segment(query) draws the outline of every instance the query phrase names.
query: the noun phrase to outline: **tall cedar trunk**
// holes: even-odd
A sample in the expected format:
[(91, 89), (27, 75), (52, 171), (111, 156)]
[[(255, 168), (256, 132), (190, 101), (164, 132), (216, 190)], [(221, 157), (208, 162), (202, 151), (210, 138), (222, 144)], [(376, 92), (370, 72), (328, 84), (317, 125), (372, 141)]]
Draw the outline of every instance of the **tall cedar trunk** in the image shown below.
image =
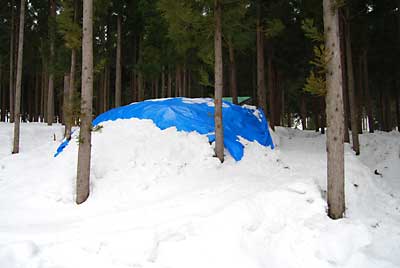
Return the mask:
[(272, 49), (270, 45), (268, 45), (268, 73), (268, 80), (269, 100), (268, 98), (269, 104), (269, 111), (270, 121), (269, 119), (271, 129), (275, 131), (275, 123), (276, 119), (275, 110), (274, 105), (275, 107), (275, 101), (274, 80), (274, 75), (272, 58), (273, 56)]
[[(1, 110), (0, 117), (1, 115), (1, 119), (0, 121), (2, 121), (6, 122), (6, 118), (7, 102), (7, 93), (5, 89), (5, 87), (3, 87), (2, 94), (0, 97), (2, 100)], [(1, 84), (3, 82), (1, 81), (0, 81)], [(5, 81), (4, 79), (3, 84)]]
[(191, 70), (189, 70), (188, 73), (188, 97), (192, 97), (192, 77)]
[(345, 35), (346, 50), (346, 58), (347, 80), (348, 84), (347, 85), (349, 98), (350, 110), (351, 123), (352, 131), (351, 130), (352, 136), (353, 149), (357, 155), (361, 154), (360, 153), (360, 149), (358, 131), (359, 133), (358, 126), (357, 106), (355, 92), (354, 71), (352, 54), (351, 39), (350, 18), (350, 14), (349, 9), (350, 8), (346, 7)]
[(143, 80), (143, 76), (141, 72), (139, 72), (138, 77), (138, 101), (143, 101), (144, 99), (144, 95)]
[(172, 97), (172, 76), (170, 68), (168, 68), (168, 82), (167, 97)]
[(65, 125), (65, 131), (64, 136), (66, 137), (67, 128), (67, 124), (66, 123), (68, 120), (68, 105), (69, 99), (68, 101), (70, 88), (69, 82), (70, 84), (70, 78), (69, 74), (65, 74), (64, 77), (64, 81), (63, 100), (63, 121)]
[(224, 160), (224, 141), (222, 119), (222, 112), (223, 78), (223, 69), (222, 46), (222, 15), (221, 4), (220, 0), (215, 0), (214, 4), (215, 28), (214, 44), (215, 46), (215, 110), (214, 114), (215, 124), (215, 151), (216, 155), (222, 163)]
[[(72, 127), (74, 123), (75, 120), (74, 115), (74, 108), (75, 110), (74, 103), (75, 97), (77, 93), (76, 92), (75, 82), (76, 66), (76, 58), (77, 50), (76, 48), (72, 48), (71, 53), (71, 61), (69, 78), (70, 80), (69, 82), (68, 99), (66, 107), (66, 112), (65, 123), (66, 121), (65, 137), (67, 140), (71, 140)], [(74, 0), (74, 23), (77, 23), (78, 19), (78, 0)]]
[(384, 104), (383, 108), (385, 111), (385, 124), (386, 126), (385, 131), (390, 132), (392, 129), (392, 116), (391, 103), (389, 89), (386, 89), (384, 95)]
[(81, 122), (79, 143), (77, 176), (76, 193), (76, 203), (80, 204), (86, 201), (89, 195), (90, 173), (91, 151), (92, 100), (93, 96), (93, 29), (92, 12), (93, 4), (92, 0), (83, 0), (83, 22), (82, 53), (82, 90), (81, 113)]
[(48, 85), (47, 114), (47, 124), (51, 126), (54, 120), (54, 83), (55, 61), (55, 35), (56, 5), (55, 0), (50, 0), (50, 16), (49, 33), (50, 43), (49, 66), (50, 68)]
[(3, 87), (2, 80), (2, 59), (0, 55), (0, 122), (3, 121), (4, 108), (3, 105), (3, 97), (2, 99), (3, 93), (3, 89), (2, 85)]
[(40, 90), (40, 82), (41, 80), (40, 73), (38, 70), (36, 73), (36, 77), (34, 99), (35, 97), (34, 104), (34, 117), (37, 122), (39, 121), (39, 114)]
[(365, 90), (366, 106), (366, 110), (368, 118), (368, 122), (369, 130), (370, 133), (374, 133), (374, 127), (373, 110), (371, 94), (369, 88), (369, 81), (368, 64), (367, 51), (365, 48), (363, 55), (363, 77)]
[(14, 154), (19, 153), (19, 149), (20, 127), (20, 118), (21, 96), (22, 70), (23, 56), (24, 34), (24, 30), (25, 8), (25, 0), (21, 0), (19, 28), (18, 46), (17, 69), (16, 79), (15, 102), (14, 126), (14, 132), (13, 149), (12, 153)]
[(307, 128), (307, 113), (306, 96), (303, 94), (302, 93), (300, 100), (300, 113), (302, 125), (303, 130), (306, 130)]
[(187, 72), (186, 63), (185, 61), (183, 68), (183, 78), (182, 95), (186, 97), (187, 97)]
[(397, 130), (400, 131), (400, 103), (399, 96), (400, 98), (399, 89), (399, 82), (397, 79), (397, 88), (395, 88), (395, 103), (397, 126)]
[(326, 102), (327, 124), (327, 187), (328, 215), (334, 219), (342, 218), (345, 210), (344, 175), (344, 149), (343, 134), (344, 122), (342, 90), (342, 78), (341, 73), (339, 29), (338, 10), (332, 6), (333, 1), (329, 0), (323, 0), (324, 31), (325, 33), (325, 45), (328, 50), (330, 55), (330, 59), (327, 64), (326, 83), (327, 89)]
[(229, 53), (229, 61), (230, 85), (230, 89), (231, 93), (232, 101), (234, 104), (238, 104), (238, 96), (237, 85), (236, 70), (235, 51), (235, 50), (231, 41), (229, 43), (228, 41)]
[(14, 123), (14, 107), (15, 103), (14, 98), (15, 94), (14, 79), (14, 34), (15, 28), (14, 30), (15, 24), (14, 5), (14, 1), (12, 0), (11, 3), (11, 16), (10, 25), (11, 23), (10, 32), (10, 56), (9, 77), (9, 109), (10, 115), (9, 119), (10, 123)]
[(161, 98), (165, 98), (166, 96), (165, 78), (165, 66), (162, 66), (161, 81)]
[(342, 83), (343, 93), (344, 115), (344, 142), (346, 143), (350, 143), (349, 130), (349, 101), (347, 85), (347, 70), (345, 52), (346, 47), (345, 38), (345, 27), (344, 29), (345, 21), (343, 12), (343, 8), (339, 8), (339, 15), (340, 45), (341, 55), (342, 75), (342, 79), (343, 85)]
[(261, 10), (260, 1), (258, 1), (257, 16), (257, 26), (256, 30), (257, 38), (257, 97), (258, 107), (259, 107), (263, 110), (265, 114), (267, 114), (266, 105), (266, 97), (265, 80), (264, 47), (264, 35), (261, 23)]
[(117, 37), (116, 58), (116, 69), (115, 90), (115, 107), (120, 107), (121, 105), (121, 60), (122, 32), (122, 16), (118, 14), (117, 19)]

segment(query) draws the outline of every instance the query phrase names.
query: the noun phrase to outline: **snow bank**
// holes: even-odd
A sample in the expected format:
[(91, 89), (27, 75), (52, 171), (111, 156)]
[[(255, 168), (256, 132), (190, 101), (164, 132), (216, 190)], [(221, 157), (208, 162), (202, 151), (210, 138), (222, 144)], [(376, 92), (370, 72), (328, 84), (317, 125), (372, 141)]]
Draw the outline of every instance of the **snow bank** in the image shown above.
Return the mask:
[[(50, 128), (40, 124), (21, 124), (23, 153), (11, 156), (5, 148), (11, 148), (11, 124), (0, 124), (0, 147), (0, 267), (57, 267), (68, 268), (76, 267), (119, 268), (138, 267), (153, 268), (164, 267), (185, 268), (190, 267), (271, 268), (324, 268), (343, 267), (348, 268), (399, 267), (400, 240), (399, 197), (392, 197), (380, 183), (388, 175), (376, 176), (364, 160), (356, 157), (346, 147), (346, 179), (347, 211), (345, 220), (333, 221), (326, 216), (326, 202), (324, 198), (326, 187), (325, 139), (319, 134), (277, 127), (276, 134), (281, 143), (276, 151), (245, 139), (239, 140), (245, 148), (243, 159), (238, 162), (228, 156), (223, 165), (215, 158), (207, 137), (198, 133), (178, 131), (173, 127), (162, 130), (151, 120), (133, 119), (103, 122), (100, 130), (93, 132), (92, 153), (91, 194), (87, 202), (79, 206), (74, 203), (76, 164), (78, 145), (75, 138), (66, 150), (55, 159), (50, 154), (58, 146), (58, 141), (53, 141), (54, 133), (58, 139), (64, 130), (57, 125)], [(362, 136), (361, 144), (388, 145), (385, 155), (392, 155), (390, 144), (397, 147), (398, 135), (392, 138), (377, 134)], [(381, 158), (371, 154), (368, 159), (374, 157), (381, 165), (384, 161), (389, 168), (393, 167), (392, 157)]]

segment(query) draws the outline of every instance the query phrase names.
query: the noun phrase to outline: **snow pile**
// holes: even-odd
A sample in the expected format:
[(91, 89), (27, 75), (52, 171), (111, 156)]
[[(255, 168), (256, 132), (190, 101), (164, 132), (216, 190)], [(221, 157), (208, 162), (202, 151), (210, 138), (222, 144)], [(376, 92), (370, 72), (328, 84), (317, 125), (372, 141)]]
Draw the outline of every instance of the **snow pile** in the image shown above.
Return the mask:
[[(358, 159), (346, 147), (346, 170), (347, 218), (337, 221), (330, 220), (326, 215), (326, 203), (324, 199), (326, 187), (325, 139), (317, 133), (278, 128), (275, 134), (280, 143), (276, 150), (242, 139), (241, 143), (245, 146), (243, 159), (238, 163), (228, 155), (223, 165), (213, 155), (213, 149), (206, 136), (193, 132), (180, 132), (174, 128), (160, 129), (150, 120), (129, 119), (103, 122), (101, 130), (93, 132), (91, 194), (87, 202), (79, 206), (74, 205), (76, 162), (78, 145), (75, 138), (65, 151), (56, 158), (51, 155), (59, 143), (53, 137), (61, 138), (63, 130), (60, 126), (49, 127), (39, 124), (22, 124), (22, 152), (18, 155), (9, 155), (8, 151), (11, 145), (11, 124), (0, 125), (0, 163), (0, 267), (70, 268), (75, 267), (147, 267), (179, 267), (284, 268), (313, 267), (317, 268), (400, 267), (400, 237), (399, 198), (380, 184), (388, 175), (378, 167), (364, 165), (374, 157), (377, 166), (385, 164), (390, 170), (399, 164), (392, 146), (398, 146), (399, 135), (362, 135), (362, 150), (368, 142), (372, 152)], [(373, 174), (377, 167), (384, 177)], [(373, 154), (374, 147), (382, 153)]]
[[(133, 103), (129, 105), (116, 108), (103, 113), (93, 120), (93, 125), (97, 126), (107, 121), (136, 118), (141, 119), (150, 119), (162, 130), (173, 127), (180, 131), (190, 132), (195, 131), (208, 137), (210, 143), (215, 142), (214, 111), (214, 100), (209, 98), (206, 99), (202, 98), (195, 99), (183, 98), (171, 98), (167, 99), (159, 99)], [(222, 111), (223, 117), (224, 145), (236, 161), (240, 161), (243, 156), (243, 146), (239, 138), (243, 138), (250, 141), (256, 141), (260, 144), (266, 146), (274, 147), (270, 134), (267, 121), (263, 112), (251, 106), (243, 107), (224, 101)], [(68, 145), (68, 141), (64, 141), (57, 150), (56, 157)]]

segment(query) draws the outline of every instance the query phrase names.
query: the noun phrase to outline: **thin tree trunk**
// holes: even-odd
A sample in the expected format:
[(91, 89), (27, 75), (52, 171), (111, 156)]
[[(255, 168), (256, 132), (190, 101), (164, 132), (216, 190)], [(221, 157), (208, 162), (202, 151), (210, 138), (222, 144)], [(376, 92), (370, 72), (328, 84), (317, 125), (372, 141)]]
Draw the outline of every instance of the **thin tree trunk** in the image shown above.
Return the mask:
[(116, 59), (116, 69), (115, 90), (115, 107), (120, 107), (121, 105), (121, 56), (122, 36), (122, 16), (118, 14), (117, 19), (117, 38)]
[(344, 175), (344, 147), (343, 136), (344, 121), (342, 80), (341, 73), (340, 48), (338, 11), (337, 8), (332, 6), (333, 1), (329, 0), (323, 0), (323, 8), (325, 40), (325, 45), (329, 52), (331, 58), (327, 64), (326, 83), (327, 89), (326, 102), (327, 124), (328, 128), (327, 133), (327, 175), (328, 185), (327, 190), (328, 212), (329, 216), (334, 219), (342, 218), (345, 210)]
[(50, 68), (48, 85), (47, 114), (47, 124), (51, 126), (54, 120), (54, 86), (55, 52), (55, 29), (56, 9), (56, 5), (55, 0), (50, 0), (50, 25), (49, 29), (50, 45), (49, 64)]
[(374, 121), (372, 109), (373, 108), (372, 103), (371, 94), (369, 88), (369, 80), (368, 65), (367, 50), (364, 50), (363, 57), (363, 76), (365, 91), (366, 104), (366, 108), (368, 119), (369, 132), (374, 134)]
[(168, 98), (172, 97), (172, 77), (170, 68), (168, 68), (168, 82), (167, 97), (170, 97)]
[(222, 12), (220, 0), (215, 0), (214, 4), (215, 24), (215, 34), (214, 38), (215, 52), (215, 110), (214, 114), (215, 124), (215, 151), (216, 155), (222, 163), (224, 160), (224, 143), (222, 113), (222, 106), (223, 84), (223, 70), (222, 47)]
[(395, 106), (396, 112), (397, 126), (397, 130), (400, 131), (400, 103), (399, 96), (400, 98), (399, 89), (399, 82), (397, 79), (397, 88), (395, 88)]
[(354, 71), (352, 53), (351, 40), (350, 17), (349, 9), (350, 8), (346, 7), (346, 17), (345, 28), (346, 58), (348, 90), (350, 107), (351, 126), (352, 128), (351, 134), (352, 132), (352, 139), (353, 149), (357, 155), (361, 154), (360, 153), (360, 149), (358, 132), (357, 107), (355, 92)]
[(80, 204), (86, 201), (89, 195), (90, 175), (91, 149), (91, 137), (92, 115), (93, 82), (93, 25), (92, 16), (93, 4), (92, 0), (83, 0), (83, 27), (82, 50), (82, 91), (81, 114), (81, 123), (79, 143), (77, 176), (76, 193), (76, 203)]
[(233, 105), (234, 104), (238, 104), (238, 94), (237, 87), (236, 70), (235, 51), (235, 50), (231, 41), (229, 43), (228, 41), (229, 53), (229, 57), (230, 83), (230, 88), (232, 100)]
[(267, 114), (266, 105), (266, 95), (265, 82), (264, 49), (264, 35), (261, 23), (261, 13), (260, 0), (258, 1), (257, 16), (257, 26), (256, 30), (257, 38), (257, 97), (258, 107), (259, 107), (263, 110), (265, 114)]
[(10, 115), (9, 119), (10, 123), (14, 123), (14, 104), (15, 106), (14, 96), (15, 92), (13, 91), (15, 90), (14, 83), (14, 34), (15, 28), (14, 30), (15, 24), (14, 5), (14, 1), (12, 0), (11, 3), (11, 18), (10, 22), (11, 26), (10, 33), (10, 57), (9, 78), (9, 109)]
[(70, 84), (70, 78), (69, 74), (65, 74), (64, 77), (64, 82), (63, 101), (63, 121), (65, 124), (65, 131), (64, 136), (67, 137), (67, 131), (68, 113), (69, 113), (68, 110), (69, 104), (68, 106), (70, 91), (70, 87), (69, 82)]
[(269, 101), (269, 106), (270, 126), (272, 130), (275, 130), (275, 124), (276, 118), (274, 106), (275, 106), (274, 102), (275, 102), (274, 81), (274, 75), (272, 58), (273, 52), (272, 54), (272, 49), (270, 45), (268, 45), (268, 59), (267, 63), (268, 67), (268, 82), (269, 98), (268, 103)]
[(3, 89), (2, 85), (3, 87), (2, 78), (2, 70), (3, 72), (2, 66), (3, 68), (2, 63), (2, 58), (0, 55), (0, 122), (3, 121), (4, 108), (3, 97), (2, 99), (3, 93)]
[(165, 66), (162, 67), (161, 80), (161, 98), (165, 98), (166, 96), (165, 78)]
[(13, 145), (13, 149), (12, 153), (14, 154), (19, 153), (19, 149), (20, 127), (20, 120), (21, 98), (21, 94), (22, 72), (23, 54), (24, 36), (24, 31), (25, 9), (25, 0), (21, 0), (20, 16), (19, 29), (18, 55), (17, 62), (16, 88), (15, 102), (14, 135)]
[(36, 73), (35, 89), (34, 98), (34, 121), (36, 120), (38, 123), (39, 119), (39, 115), (40, 97), (40, 82), (41, 80), (40, 73), (38, 70)]
[[(74, 104), (76, 97), (75, 77), (76, 71), (76, 58), (77, 50), (78, 49), (74, 48), (71, 51), (71, 61), (69, 79), (70, 79), (69, 84), (68, 97), (66, 109), (65, 111), (67, 116), (66, 115), (65, 121), (66, 119), (65, 139), (70, 140), (71, 139), (72, 127), (74, 123), (75, 120), (74, 115), (75, 106)], [(78, 19), (78, 0), (74, 0), (74, 23), (77, 23)]]
[(300, 100), (300, 113), (302, 125), (303, 130), (307, 130), (307, 111), (306, 98), (304, 94), (302, 94)]

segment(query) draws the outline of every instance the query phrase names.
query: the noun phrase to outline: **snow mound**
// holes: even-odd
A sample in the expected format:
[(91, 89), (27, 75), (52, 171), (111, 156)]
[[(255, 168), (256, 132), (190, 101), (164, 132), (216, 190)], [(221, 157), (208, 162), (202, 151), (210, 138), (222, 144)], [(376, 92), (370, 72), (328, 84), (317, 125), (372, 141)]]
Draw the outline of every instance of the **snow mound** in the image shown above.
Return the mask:
[[(116, 108), (99, 115), (93, 122), (94, 127), (100, 125), (107, 121), (114, 121), (120, 119), (128, 119), (135, 118), (152, 120), (156, 126), (163, 130), (174, 126), (178, 131), (195, 132), (207, 136), (210, 143), (215, 141), (214, 114), (214, 103), (213, 99), (168, 98), (170, 99), (164, 99), (150, 100), (131, 104), (126, 106)], [(243, 107), (226, 102), (223, 102), (223, 117), (224, 145), (235, 160), (238, 161), (242, 159), (244, 146), (240, 141), (240, 137), (249, 141), (255, 141), (264, 146), (269, 146), (273, 149), (274, 145), (269, 130), (266, 118), (263, 112), (252, 107)], [(68, 141), (64, 141), (57, 150), (56, 156), (67, 146)]]

